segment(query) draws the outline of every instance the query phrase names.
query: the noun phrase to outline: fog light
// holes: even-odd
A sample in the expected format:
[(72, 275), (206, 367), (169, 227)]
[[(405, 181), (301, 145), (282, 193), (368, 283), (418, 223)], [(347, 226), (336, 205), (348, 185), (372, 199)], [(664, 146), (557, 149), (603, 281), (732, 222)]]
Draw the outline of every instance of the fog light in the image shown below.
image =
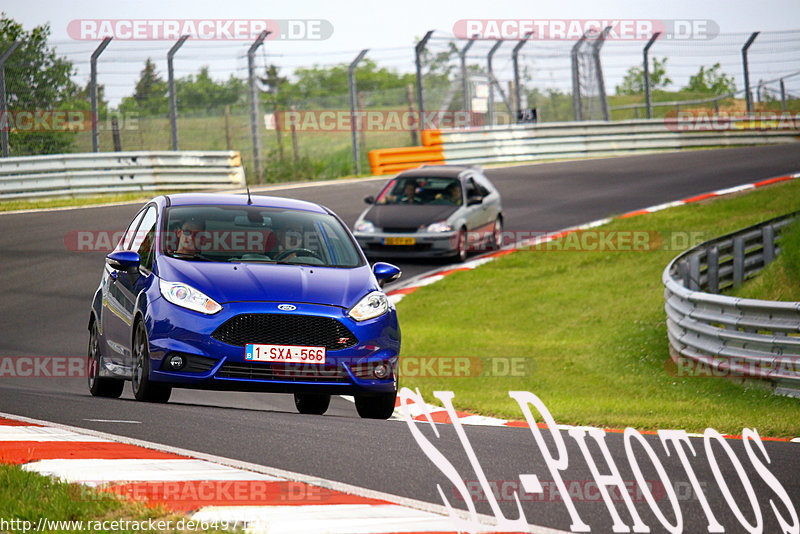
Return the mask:
[(390, 367), (385, 364), (378, 364), (373, 371), (376, 378), (381, 379), (388, 377), (390, 373)]
[(171, 370), (176, 371), (181, 369), (186, 365), (186, 360), (183, 356), (179, 355), (174, 355), (169, 358), (168, 363)]

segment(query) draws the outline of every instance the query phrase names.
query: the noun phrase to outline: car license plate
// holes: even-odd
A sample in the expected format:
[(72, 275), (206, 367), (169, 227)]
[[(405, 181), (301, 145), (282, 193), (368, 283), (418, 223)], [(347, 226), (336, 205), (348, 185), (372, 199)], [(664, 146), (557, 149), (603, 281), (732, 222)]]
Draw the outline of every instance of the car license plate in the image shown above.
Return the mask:
[(257, 361), (281, 363), (325, 364), (326, 347), (297, 346), (281, 345), (247, 344), (246, 347), (245, 360), (250, 361)]
[(383, 245), (398, 245), (409, 246), (415, 244), (415, 238), (411, 237), (388, 237), (383, 239)]

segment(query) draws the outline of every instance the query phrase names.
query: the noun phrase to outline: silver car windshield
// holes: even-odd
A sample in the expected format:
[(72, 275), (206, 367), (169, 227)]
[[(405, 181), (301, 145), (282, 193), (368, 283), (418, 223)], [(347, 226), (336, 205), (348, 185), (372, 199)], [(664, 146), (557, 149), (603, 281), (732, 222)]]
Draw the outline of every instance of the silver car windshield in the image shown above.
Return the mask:
[(415, 177), (399, 177), (394, 180), (386, 187), (377, 200), (377, 204), (416, 204), (463, 205), (463, 197), (460, 180), (451, 178), (413, 176)]

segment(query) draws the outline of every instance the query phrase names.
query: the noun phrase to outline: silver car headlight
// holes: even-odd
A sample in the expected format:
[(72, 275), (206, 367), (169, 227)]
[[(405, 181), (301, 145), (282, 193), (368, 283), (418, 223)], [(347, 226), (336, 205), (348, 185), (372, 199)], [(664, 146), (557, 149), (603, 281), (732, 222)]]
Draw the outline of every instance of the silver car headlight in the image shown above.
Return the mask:
[(426, 227), (426, 232), (448, 232), (453, 230), (452, 226), (445, 221), (436, 222), (431, 224)]
[(359, 322), (378, 317), (387, 312), (389, 308), (389, 303), (388, 299), (384, 293), (380, 291), (373, 291), (365, 296), (354, 306), (348, 311), (348, 315), (353, 319)]
[(357, 232), (370, 233), (375, 233), (375, 225), (370, 221), (364, 220), (356, 224), (355, 229)]
[(217, 313), (222, 310), (222, 306), (208, 296), (196, 289), (186, 284), (177, 282), (170, 282), (162, 279), (158, 282), (161, 294), (165, 299), (174, 304), (191, 310), (210, 315)]

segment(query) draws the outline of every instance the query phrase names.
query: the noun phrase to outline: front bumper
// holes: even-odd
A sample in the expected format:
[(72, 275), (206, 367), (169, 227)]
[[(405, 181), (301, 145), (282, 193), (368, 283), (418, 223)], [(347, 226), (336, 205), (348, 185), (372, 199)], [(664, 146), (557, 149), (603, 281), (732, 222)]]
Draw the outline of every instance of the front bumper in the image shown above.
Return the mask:
[[(360, 232), (353, 233), (358, 243), (366, 255), (373, 257), (404, 257), (408, 258), (415, 257), (446, 257), (456, 254), (458, 242), (458, 231), (432, 232), (398, 233), (374, 232), (370, 233)], [(386, 244), (386, 239), (392, 239), (399, 238), (414, 239), (414, 245), (394, 245)]]
[[(393, 392), (397, 387), (397, 363), (400, 347), (400, 333), (394, 308), (380, 317), (359, 323), (348, 317), (344, 309), (333, 306), (299, 303), (294, 303), (296, 310), (289, 312), (278, 309), (279, 302), (237, 302), (223, 304), (223, 310), (211, 317), (172, 304), (161, 297), (151, 302), (147, 320), (151, 360), (150, 380), (184, 388), (295, 393), (348, 394)], [(352, 347), (338, 350), (327, 349), (324, 370), (319, 366), (245, 361), (245, 347), (227, 344), (213, 338), (212, 333), (222, 324), (235, 315), (255, 313), (306, 315), (331, 318), (339, 321), (353, 333), (358, 341)], [(172, 371), (167, 369), (165, 359), (175, 353), (183, 354), (190, 362), (202, 362), (189, 370)], [(374, 377), (374, 369), (380, 364), (390, 365), (391, 373), (383, 379)]]

